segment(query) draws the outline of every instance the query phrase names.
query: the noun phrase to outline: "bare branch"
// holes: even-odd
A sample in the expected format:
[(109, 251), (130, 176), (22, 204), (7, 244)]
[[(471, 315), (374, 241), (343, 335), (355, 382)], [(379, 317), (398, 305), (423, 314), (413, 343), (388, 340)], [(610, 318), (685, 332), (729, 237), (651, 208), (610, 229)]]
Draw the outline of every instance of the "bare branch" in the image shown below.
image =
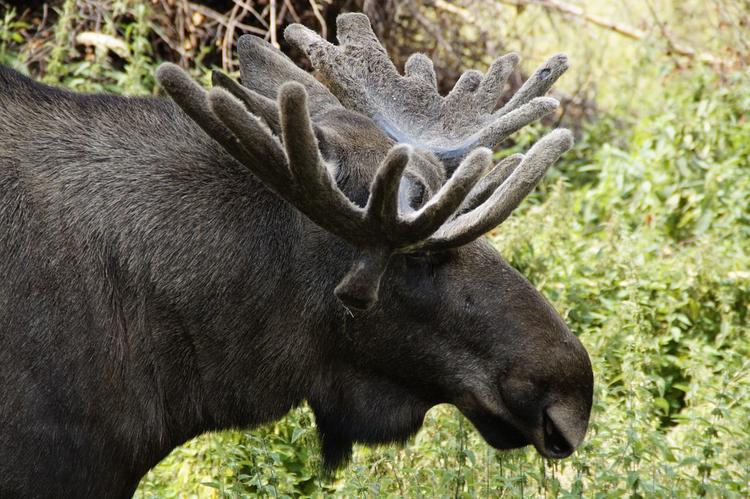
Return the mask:
[[(503, 3), (516, 6), (536, 5), (580, 18), (589, 23), (607, 29), (634, 40), (643, 40), (647, 35), (644, 31), (588, 12), (581, 7), (558, 0), (498, 0)], [(710, 65), (722, 64), (722, 60), (709, 53), (699, 52), (693, 48), (675, 41), (662, 29), (662, 34), (668, 43), (670, 50), (677, 54), (694, 59), (702, 63)]]

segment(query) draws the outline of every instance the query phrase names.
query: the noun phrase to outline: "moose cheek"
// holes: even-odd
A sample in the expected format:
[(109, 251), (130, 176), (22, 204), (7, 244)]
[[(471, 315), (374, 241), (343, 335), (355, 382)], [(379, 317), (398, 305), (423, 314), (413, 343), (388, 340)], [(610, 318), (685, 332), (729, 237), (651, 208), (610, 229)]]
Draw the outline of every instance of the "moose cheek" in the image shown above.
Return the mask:
[(501, 386), (501, 393), (503, 401), (508, 408), (516, 417), (528, 422), (534, 421), (540, 417), (540, 409), (543, 405), (540, 395), (543, 391), (538, 388), (533, 382), (519, 378), (504, 380)]
[(434, 275), (430, 266), (426, 259), (417, 257), (405, 257), (400, 265), (393, 265), (392, 279), (383, 289), (383, 298), (390, 294), (396, 307), (405, 308), (406, 315), (412, 315), (425, 320), (434, 321), (435, 307), (440, 304), (441, 292), (436, 288)]

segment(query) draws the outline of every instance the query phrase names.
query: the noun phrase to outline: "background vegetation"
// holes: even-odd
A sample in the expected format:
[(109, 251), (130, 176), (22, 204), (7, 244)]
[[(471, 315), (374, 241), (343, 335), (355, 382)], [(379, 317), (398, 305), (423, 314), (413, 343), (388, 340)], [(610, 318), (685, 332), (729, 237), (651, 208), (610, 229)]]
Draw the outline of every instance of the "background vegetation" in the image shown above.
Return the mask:
[[(416, 49), (429, 53), (440, 70), (442, 88), (449, 88), (462, 68), (485, 68), (494, 56), (513, 49), (525, 59), (512, 83), (514, 87), (545, 57), (561, 50), (571, 55), (571, 68), (555, 91), (565, 105), (555, 120), (575, 129), (579, 140), (533, 196), (492, 237), (501, 253), (549, 297), (590, 351), (596, 378), (595, 408), (587, 441), (573, 457), (561, 462), (544, 461), (531, 448), (504, 454), (490, 449), (455, 409), (445, 406), (430, 410), (424, 429), (406, 447), (357, 448), (352, 465), (332, 478), (322, 478), (312, 414), (304, 406), (276, 423), (251, 431), (207, 434), (174, 451), (142, 481), (138, 497), (299, 496), (394, 496), (695, 497), (750, 497), (750, 48), (750, 3), (746, 0), (633, 0), (574, 2), (548, 1), (297, 1), (73, 0), (4, 3), (0, 0), (0, 61), (47, 81), (83, 91), (108, 91), (132, 95), (156, 93), (153, 71), (161, 60), (179, 61), (203, 79), (212, 65), (235, 71), (233, 42), (246, 30), (283, 44), (278, 35), (284, 24), (298, 19), (332, 38), (335, 15), (342, 10), (365, 9), (397, 62)], [(501, 155), (524, 149), (551, 124), (546, 122), (520, 134)]]

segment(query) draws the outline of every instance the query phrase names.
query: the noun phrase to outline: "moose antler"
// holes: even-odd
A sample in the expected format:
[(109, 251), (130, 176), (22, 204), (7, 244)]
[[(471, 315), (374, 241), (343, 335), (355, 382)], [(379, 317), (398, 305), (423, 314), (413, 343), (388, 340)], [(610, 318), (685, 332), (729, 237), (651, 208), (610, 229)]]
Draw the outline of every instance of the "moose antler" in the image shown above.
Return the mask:
[[(318, 225), (358, 248), (361, 254), (334, 292), (348, 308), (367, 310), (376, 302), (380, 281), (392, 254), (442, 250), (467, 244), (502, 222), (537, 184), (554, 161), (573, 144), (568, 130), (555, 130), (535, 144), (525, 156), (518, 154), (506, 158), (481, 178), (491, 164), (491, 150), (476, 144), (495, 146), (505, 136), (553, 108), (550, 99), (538, 98), (564, 69), (564, 60), (550, 69), (549, 82), (526, 84), (499, 112), (489, 114), (499, 95), (498, 88), (517, 61), (513, 55), (498, 59), (485, 77), (473, 72), (466, 73), (445, 100), (436, 93), (431, 65), (424, 56), (413, 56), (407, 64), (407, 76), (400, 78), (372, 33), (366, 17), (359, 15), (339, 16), (339, 31), (345, 52), (301, 27), (290, 27), (286, 33), (292, 39), (304, 40), (318, 68), (328, 68), (338, 99), (296, 67), (277, 50), (260, 41), (243, 36), (240, 46), (243, 86), (218, 71), (213, 74), (214, 88), (206, 93), (180, 67), (167, 63), (158, 68), (156, 78), (185, 113), (269, 188)], [(319, 151), (307, 95), (312, 96), (315, 113), (340, 104), (367, 112), (390, 128), (395, 139), (402, 129), (413, 130), (420, 141), (406, 140), (413, 145), (440, 144), (439, 153), (448, 158), (463, 158), (449, 180), (415, 212), (399, 203), (399, 187), (413, 152), (410, 144), (392, 146), (371, 181), (369, 199), (363, 208), (351, 202), (337, 185)], [(466, 138), (467, 116), (449, 116), (449, 111), (469, 107), (483, 103), (483, 117), (489, 116), (488, 125)], [(277, 93), (265, 79), (254, 83), (253, 64), (269, 71), (270, 78), (279, 84)], [(408, 102), (397, 92), (415, 87), (417, 102)], [(389, 98), (416, 112), (412, 118), (388, 102)], [(333, 69), (335, 62), (350, 64), (350, 69)], [(359, 83), (364, 91), (355, 91)]]
[(341, 14), (337, 19), (337, 35), (340, 45), (335, 46), (301, 24), (292, 24), (285, 31), (286, 40), (306, 52), (315, 69), (322, 75), (331, 90), (345, 107), (358, 111), (370, 117), (396, 141), (431, 151), (444, 160), (454, 163), (475, 147), (482, 146), (493, 149), (514, 132), (556, 109), (559, 103), (551, 97), (542, 97), (567, 68), (567, 57), (561, 54), (554, 56), (539, 68), (501, 109), (494, 111), (505, 84), (518, 62), (517, 54), (509, 54), (495, 60), (485, 75), (473, 69), (464, 73), (449, 94), (443, 98), (437, 91), (435, 74), (431, 60), (422, 54), (414, 54), (407, 60), (404, 77), (400, 75), (372, 30), (369, 20), (364, 14)]
[[(280, 87), (278, 101), (278, 119), (283, 146), (262, 121), (247, 110), (248, 101), (242, 102), (220, 86), (206, 93), (181, 69), (171, 64), (164, 64), (157, 70), (157, 78), (179, 106), (207, 133), (221, 144), (267, 186), (321, 227), (360, 248), (362, 256), (336, 289), (336, 295), (349, 307), (367, 310), (376, 300), (380, 278), (391, 255), (396, 252), (408, 252), (420, 247), (459, 207), (481, 176), (491, 164), (491, 152), (484, 148), (477, 148), (462, 162), (453, 176), (422, 208), (406, 216), (398, 212), (398, 188), (411, 154), (411, 146), (397, 144), (389, 152), (379, 168), (371, 184), (369, 200), (364, 208), (355, 205), (339, 189), (320, 154), (307, 107), (307, 93), (300, 83), (288, 82)], [(215, 79), (227, 86), (228, 81), (220, 77)], [(263, 101), (262, 106), (267, 113), (268, 103)]]

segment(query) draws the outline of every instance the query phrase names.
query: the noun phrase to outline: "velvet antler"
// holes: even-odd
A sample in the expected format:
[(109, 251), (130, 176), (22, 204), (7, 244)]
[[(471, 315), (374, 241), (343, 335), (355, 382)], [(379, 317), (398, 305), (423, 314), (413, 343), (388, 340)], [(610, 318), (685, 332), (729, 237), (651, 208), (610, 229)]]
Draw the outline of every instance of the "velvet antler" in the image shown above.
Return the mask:
[[(329, 84), (335, 96), (268, 43), (252, 36), (242, 36), (239, 45), (242, 86), (218, 71), (213, 74), (214, 89), (207, 93), (176, 65), (164, 64), (157, 70), (157, 78), (174, 100), (199, 126), (271, 189), (318, 225), (360, 249), (361, 254), (334, 292), (348, 308), (368, 309), (376, 302), (380, 280), (392, 254), (442, 250), (467, 244), (501, 223), (537, 184), (557, 158), (572, 146), (572, 136), (567, 130), (555, 130), (535, 144), (525, 156), (517, 154), (504, 159), (479, 180), (490, 165), (491, 150), (507, 136), (557, 107), (555, 99), (541, 97), (568, 66), (564, 56), (555, 56), (540, 68), (505, 106), (493, 113), (505, 82), (519, 60), (512, 53), (496, 60), (485, 75), (475, 71), (465, 72), (447, 97), (438, 95), (431, 61), (420, 53), (407, 60), (404, 76), (399, 75), (374, 35), (365, 15), (348, 14), (338, 17), (339, 46), (334, 46), (300, 25), (289, 26), (286, 39), (304, 49)], [(338, 187), (318, 149), (313, 118), (319, 112), (341, 106), (367, 114), (400, 144), (392, 147), (380, 165), (370, 185), (370, 196), (364, 208), (353, 203)], [(412, 146), (427, 149), (459, 165), (448, 180), (418, 211), (408, 211), (408, 202), (399, 204), (400, 186), (412, 153)]]
[(309, 29), (299, 24), (290, 25), (285, 32), (286, 40), (306, 52), (315, 69), (322, 75), (331, 90), (344, 106), (369, 116), (396, 141), (431, 151), (443, 159), (454, 163), (478, 145), (493, 149), (514, 132), (556, 109), (559, 103), (551, 97), (542, 97), (567, 68), (567, 56), (557, 54), (539, 68), (501, 109), (494, 111), (506, 81), (518, 62), (518, 55), (509, 54), (495, 60), (486, 74), (471, 70), (463, 74), (449, 94), (443, 98), (437, 91), (435, 73), (430, 59), (421, 54), (413, 54), (406, 63), (404, 76), (399, 74), (373, 32), (368, 18), (362, 14), (343, 14), (337, 20), (338, 46), (331, 44)]
[[(398, 211), (398, 193), (401, 177), (409, 161), (411, 146), (395, 145), (386, 156), (372, 181), (368, 203), (363, 209), (351, 202), (337, 186), (319, 152), (307, 105), (307, 92), (302, 84), (289, 81), (280, 87), (278, 101), (278, 122), (283, 145), (259, 118), (248, 112), (245, 90), (235, 88), (220, 76), (215, 79), (239, 94), (242, 101), (220, 86), (206, 93), (181, 69), (171, 64), (164, 64), (157, 71), (157, 79), (177, 103), (203, 130), (220, 143), (267, 186), (321, 227), (361, 249), (362, 255), (336, 289), (336, 294), (347, 307), (366, 310), (375, 303), (381, 276), (391, 255), (397, 252), (408, 252), (421, 247), (456, 211), (482, 175), (491, 164), (491, 152), (484, 148), (475, 149), (460, 165), (450, 180), (419, 210), (403, 215)], [(271, 105), (262, 100), (261, 108), (267, 110)], [(249, 104), (258, 104), (251, 96)]]

